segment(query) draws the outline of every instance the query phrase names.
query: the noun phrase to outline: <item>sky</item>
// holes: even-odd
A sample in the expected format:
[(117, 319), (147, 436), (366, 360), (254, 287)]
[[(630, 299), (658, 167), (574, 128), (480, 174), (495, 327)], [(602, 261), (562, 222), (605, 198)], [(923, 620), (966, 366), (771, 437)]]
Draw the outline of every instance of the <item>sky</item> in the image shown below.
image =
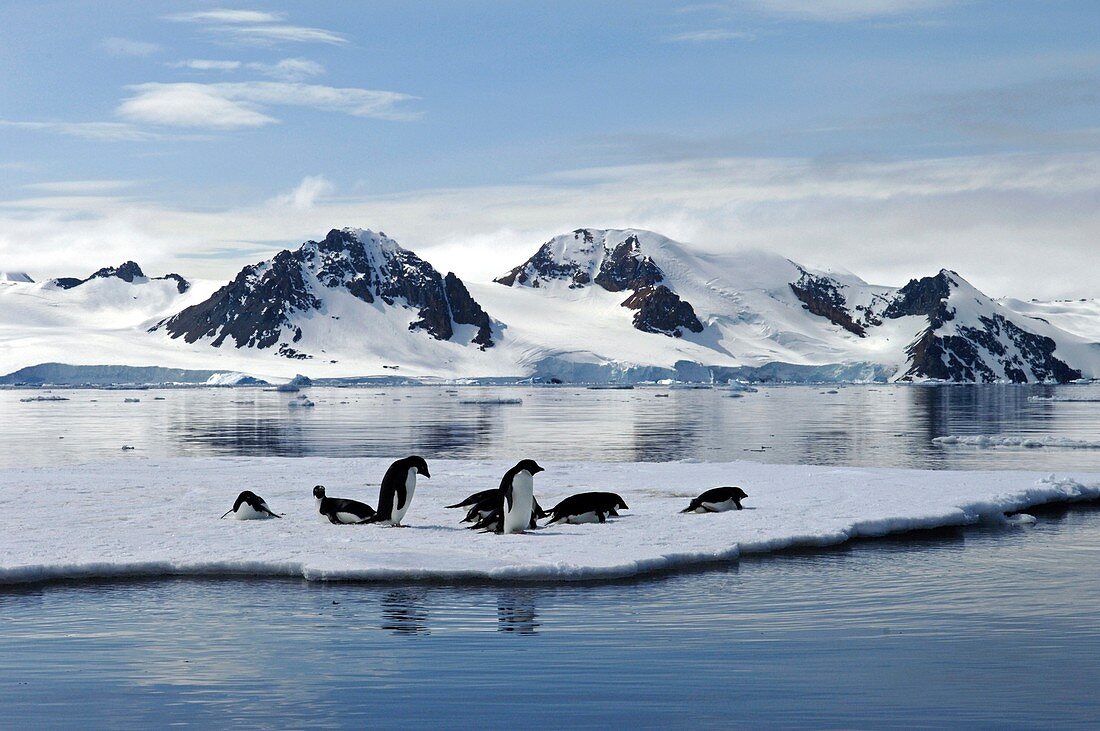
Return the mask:
[(992, 296), (1100, 297), (1100, 4), (1092, 0), (724, 0), (696, 3), (641, 0), (288, 2), (75, 2), (64, 0), (0, 0), (0, 270), (25, 270), (37, 278), (80, 275), (133, 258), (152, 276), (173, 270), (190, 277), (229, 279), (244, 265), (346, 225), (384, 231), (440, 268), (482, 282), (517, 265), (551, 236), (580, 227), (646, 227), (709, 252), (764, 248), (813, 267), (854, 272), (872, 283), (898, 285), (949, 267)]

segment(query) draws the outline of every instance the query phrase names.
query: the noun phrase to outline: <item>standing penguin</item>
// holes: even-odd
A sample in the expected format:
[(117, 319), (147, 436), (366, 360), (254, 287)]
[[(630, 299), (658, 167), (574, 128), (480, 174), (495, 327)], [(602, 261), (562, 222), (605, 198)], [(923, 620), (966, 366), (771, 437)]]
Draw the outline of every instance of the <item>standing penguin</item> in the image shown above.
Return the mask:
[(502, 512), (501, 529), (504, 534), (521, 533), (528, 529), (531, 523), (534, 509), (533, 476), (544, 469), (531, 459), (524, 459), (506, 472), (502, 479), (500, 487), (502, 503)]
[(418, 456), (410, 456), (393, 462), (387, 470), (381, 483), (377, 512), (368, 522), (399, 526), (408, 509), (414, 494), (417, 474), (430, 478), (430, 474), (425, 460)]
[(281, 518), (282, 516), (274, 513), (262, 498), (250, 491), (243, 491), (238, 496), (231, 510), (227, 511), (221, 518), (227, 517), (232, 512), (237, 520), (250, 520), (276, 518)]

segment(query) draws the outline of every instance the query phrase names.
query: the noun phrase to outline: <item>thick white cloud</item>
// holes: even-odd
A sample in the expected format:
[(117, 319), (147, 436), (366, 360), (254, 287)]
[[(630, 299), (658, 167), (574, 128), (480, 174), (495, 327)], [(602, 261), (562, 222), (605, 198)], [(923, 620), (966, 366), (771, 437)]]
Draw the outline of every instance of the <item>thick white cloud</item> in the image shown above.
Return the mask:
[(430, 190), (395, 196), (340, 197), (318, 176), (305, 179), (293, 192), (254, 205), (218, 211), (189, 211), (107, 196), (42, 197), (0, 204), (0, 262), (41, 278), (73, 270), (94, 269), (121, 257), (133, 258), (152, 271), (179, 270), (186, 275), (228, 278), (243, 264), (264, 258), (279, 248), (322, 235), (333, 227), (358, 226), (384, 230), (440, 267), (474, 280), (487, 280), (528, 257), (540, 243), (558, 233), (580, 227), (647, 227), (709, 251), (755, 248), (778, 252), (808, 265), (851, 270), (873, 283), (896, 284), (952, 267), (990, 294), (1026, 297), (1100, 296), (1094, 273), (1100, 260), (1095, 243), (1100, 236), (1100, 154), (986, 156), (890, 162), (826, 162), (802, 159), (724, 159), (576, 171), (524, 185)]
[(215, 129), (229, 129), (260, 126), (277, 122), (275, 118), (260, 112), (247, 100), (233, 99), (214, 85), (191, 83), (148, 83), (129, 87), (135, 95), (123, 101), (116, 111), (118, 115), (133, 122), (186, 127), (201, 127)]
[(254, 127), (275, 123), (277, 119), (264, 112), (271, 106), (302, 106), (378, 119), (403, 120), (415, 118), (415, 114), (397, 108), (399, 103), (416, 98), (399, 92), (334, 87), (284, 82), (243, 82), (239, 83), (147, 83), (127, 87), (133, 94), (118, 107), (117, 114), (128, 121), (162, 125), (219, 129)]

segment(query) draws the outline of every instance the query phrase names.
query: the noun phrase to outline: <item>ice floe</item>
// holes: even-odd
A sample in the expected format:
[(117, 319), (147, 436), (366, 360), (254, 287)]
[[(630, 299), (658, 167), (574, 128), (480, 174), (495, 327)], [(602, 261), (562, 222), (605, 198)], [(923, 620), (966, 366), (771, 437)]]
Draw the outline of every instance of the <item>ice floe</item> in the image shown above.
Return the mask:
[[(317, 514), (311, 488), (319, 483), (344, 496), (375, 504), (378, 483), (388, 459), (260, 458), (132, 459), (101, 464), (0, 470), (0, 583), (93, 577), (208, 576), (285, 576), (319, 580), (506, 580), (575, 581), (640, 575), (788, 548), (835, 545), (856, 537), (943, 526), (1007, 521), (1004, 517), (1047, 502), (1100, 498), (1100, 474), (1045, 475), (1012, 471), (964, 472), (765, 465), (754, 463), (548, 463), (536, 480), (536, 496), (546, 506), (574, 493), (603, 489), (621, 494), (631, 509), (606, 524), (557, 525), (524, 535), (480, 534), (459, 526), (457, 513), (443, 508), (475, 491), (495, 486), (510, 463), (429, 459), (432, 478), (419, 484), (403, 529), (372, 525), (334, 526)], [(679, 513), (686, 500), (715, 485), (740, 485), (748, 494), (743, 511), (699, 515)], [(240, 491), (247, 488), (261, 495), (283, 520), (248, 522), (218, 520)]]

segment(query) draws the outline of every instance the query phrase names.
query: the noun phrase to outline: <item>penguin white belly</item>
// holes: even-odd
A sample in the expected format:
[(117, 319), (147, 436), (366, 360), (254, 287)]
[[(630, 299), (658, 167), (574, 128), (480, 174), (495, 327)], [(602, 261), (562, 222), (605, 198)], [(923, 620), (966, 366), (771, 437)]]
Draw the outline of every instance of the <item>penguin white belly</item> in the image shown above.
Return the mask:
[(406, 498), (403, 506), (398, 508), (395, 501), (391, 516), (390, 524), (399, 525), (410, 506), (415, 489), (417, 472), (415, 467), (409, 469), (405, 484), (406, 490)]
[(510, 510), (505, 500), (504, 509), (502, 532), (506, 534), (526, 531), (529, 528), (533, 506), (533, 477), (524, 470), (514, 477), (512, 483), (512, 504)]
[(345, 524), (351, 524), (358, 523), (363, 519), (353, 513), (340, 511), (335, 513), (338, 521)]
[(595, 511), (588, 512), (576, 515), (570, 516), (566, 519), (566, 523), (575, 524), (599, 523), (599, 517)]
[(732, 499), (724, 501), (713, 503), (706, 502), (701, 504), (707, 509), (714, 512), (724, 512), (737, 508), (735, 503)]
[(234, 515), (237, 520), (260, 520), (267, 519), (271, 517), (269, 514), (254, 509), (246, 503), (242, 503)]

